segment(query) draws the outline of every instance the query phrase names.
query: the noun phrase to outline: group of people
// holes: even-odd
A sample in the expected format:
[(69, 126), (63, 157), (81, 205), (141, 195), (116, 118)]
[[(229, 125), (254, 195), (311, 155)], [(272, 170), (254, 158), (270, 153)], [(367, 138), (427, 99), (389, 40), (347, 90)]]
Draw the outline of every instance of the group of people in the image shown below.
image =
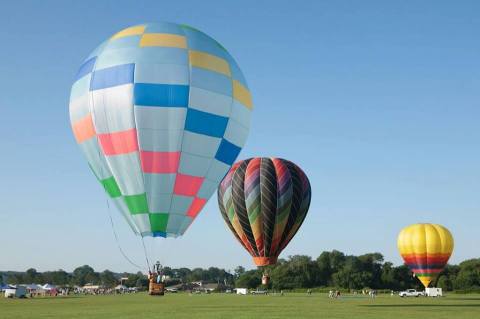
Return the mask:
[(163, 268), (159, 261), (157, 261), (156, 264), (153, 265), (153, 269), (151, 270), (149, 270), (148, 279), (150, 283), (156, 283), (158, 284), (164, 282), (163, 269)]
[[(365, 289), (361, 291), (363, 295), (367, 295), (368, 294), (371, 298), (375, 298), (377, 295), (377, 291), (372, 289), (373, 290), (365, 290)], [(330, 290), (329, 293), (329, 298), (339, 298), (341, 294), (340, 291), (336, 290)], [(353, 294), (356, 295), (358, 291), (354, 291)]]

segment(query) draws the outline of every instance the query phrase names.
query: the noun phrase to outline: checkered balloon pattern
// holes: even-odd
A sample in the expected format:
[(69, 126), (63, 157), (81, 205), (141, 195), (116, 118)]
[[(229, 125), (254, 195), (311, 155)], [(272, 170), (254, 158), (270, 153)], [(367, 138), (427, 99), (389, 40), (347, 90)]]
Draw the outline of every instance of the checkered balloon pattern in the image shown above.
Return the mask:
[(134, 232), (142, 236), (165, 237), (174, 237), (182, 235), (202, 209), (234, 162), (245, 143), (249, 131), (252, 100), (245, 78), (232, 56), (215, 40), (192, 27), (170, 23), (155, 23), (135, 26), (122, 30), (100, 45), (81, 65), (71, 90), (70, 105), (70, 120), (75, 138), (93, 172)]

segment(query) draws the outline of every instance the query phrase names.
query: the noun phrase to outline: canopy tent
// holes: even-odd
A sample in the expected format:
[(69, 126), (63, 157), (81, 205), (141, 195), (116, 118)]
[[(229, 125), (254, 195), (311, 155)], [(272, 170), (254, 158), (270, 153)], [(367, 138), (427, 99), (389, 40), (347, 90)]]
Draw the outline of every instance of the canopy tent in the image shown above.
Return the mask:
[(0, 291), (4, 291), (6, 289), (10, 289), (14, 288), (13, 286), (6, 284), (0, 284)]
[(36, 292), (44, 290), (44, 289), (41, 285), (33, 284), (28, 284), (30, 285), (25, 285), (25, 289), (26, 287), (27, 291), (32, 292)]
[(45, 290), (50, 290), (58, 288), (54, 285), (48, 284), (49, 283), (45, 284), (42, 288)]
[(119, 285), (115, 287), (115, 290), (128, 290), (128, 287), (124, 285)]

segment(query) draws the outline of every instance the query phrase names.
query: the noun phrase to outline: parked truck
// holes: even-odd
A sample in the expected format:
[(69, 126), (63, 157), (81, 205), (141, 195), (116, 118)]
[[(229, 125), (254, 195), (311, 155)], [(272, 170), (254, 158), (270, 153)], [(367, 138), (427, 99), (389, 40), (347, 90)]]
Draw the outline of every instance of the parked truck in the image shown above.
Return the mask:
[(438, 288), (434, 287), (435, 288), (426, 288), (425, 292), (426, 296), (433, 297), (442, 297), (443, 295), (443, 293), (442, 288)]
[(404, 291), (401, 291), (399, 294), (399, 296), (403, 298), (404, 297), (414, 297), (425, 296), (425, 293), (420, 291), (416, 291), (415, 289), (408, 289)]

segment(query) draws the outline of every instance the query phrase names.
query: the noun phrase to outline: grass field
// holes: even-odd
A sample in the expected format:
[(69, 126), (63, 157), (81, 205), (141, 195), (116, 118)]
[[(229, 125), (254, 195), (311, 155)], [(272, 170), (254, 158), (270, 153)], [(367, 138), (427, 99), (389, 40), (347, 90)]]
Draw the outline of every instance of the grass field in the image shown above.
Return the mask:
[(143, 293), (134, 295), (90, 296), (23, 299), (24, 300), (0, 298), (0, 319), (44, 318), (55, 319), (87, 318), (91, 319), (102, 318), (130, 318), (134, 319), (165, 318), (213, 318), (257, 318), (261, 319), (272, 318), (315, 318), (338, 319), (342, 318), (355, 319), (371, 318), (394, 319), (410, 318), (461, 319), (471, 319), (480, 318), (480, 295), (449, 295), (443, 298), (417, 298), (403, 299), (397, 296), (380, 296), (373, 300), (363, 296), (346, 295), (336, 300), (331, 300), (324, 294), (314, 294), (310, 296), (303, 294), (293, 294), (261, 296), (243, 296), (219, 294), (202, 295), (172, 294), (161, 297), (151, 297)]

